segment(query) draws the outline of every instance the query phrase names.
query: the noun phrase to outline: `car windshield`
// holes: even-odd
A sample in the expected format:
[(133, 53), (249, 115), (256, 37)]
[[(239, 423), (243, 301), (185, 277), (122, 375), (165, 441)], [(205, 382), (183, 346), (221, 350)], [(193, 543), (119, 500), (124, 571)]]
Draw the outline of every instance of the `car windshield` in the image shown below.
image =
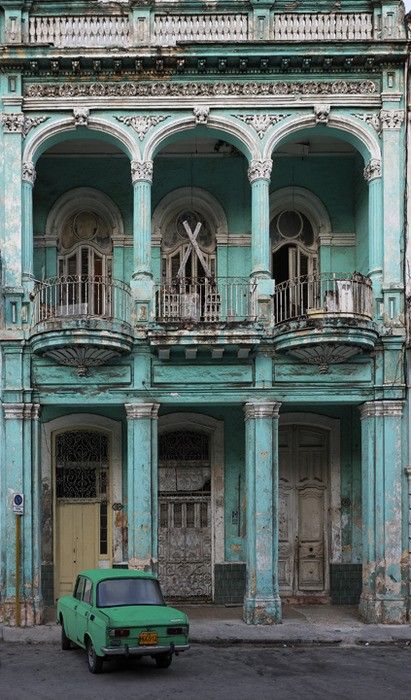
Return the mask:
[(164, 606), (165, 604), (158, 581), (153, 579), (125, 578), (119, 579), (111, 579), (105, 580), (99, 583), (97, 589), (97, 607), (113, 607), (133, 605), (157, 605)]

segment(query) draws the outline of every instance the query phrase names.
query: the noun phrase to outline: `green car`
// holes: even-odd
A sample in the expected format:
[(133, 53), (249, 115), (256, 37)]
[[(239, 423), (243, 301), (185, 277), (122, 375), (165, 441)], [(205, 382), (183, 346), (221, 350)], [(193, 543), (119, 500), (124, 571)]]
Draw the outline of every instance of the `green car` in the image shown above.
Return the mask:
[(73, 595), (65, 595), (59, 599), (57, 607), (57, 622), (62, 627), (61, 644), (63, 650), (69, 650), (72, 644), (86, 649), (89, 669), (93, 674), (102, 672), (104, 659), (114, 656), (134, 657), (151, 656), (159, 668), (168, 668), (174, 655), (189, 648), (188, 640), (189, 624), (186, 614), (165, 604), (157, 578), (152, 574), (134, 570), (116, 569), (91, 569), (81, 571), (77, 578)]

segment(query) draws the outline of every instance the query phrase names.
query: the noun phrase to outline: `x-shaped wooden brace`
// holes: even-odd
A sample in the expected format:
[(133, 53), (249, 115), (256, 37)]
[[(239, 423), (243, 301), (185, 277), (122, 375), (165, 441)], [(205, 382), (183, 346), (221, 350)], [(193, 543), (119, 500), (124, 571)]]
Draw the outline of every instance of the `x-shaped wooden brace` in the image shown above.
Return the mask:
[(193, 250), (196, 254), (204, 270), (205, 275), (208, 279), (212, 276), (204, 256), (197, 242), (197, 238), (201, 228), (202, 224), (201, 222), (197, 222), (194, 232), (193, 233), (188, 222), (186, 220), (182, 222), (190, 242), (186, 250), (177, 275), (180, 279), (185, 277), (185, 267), (190, 255)]

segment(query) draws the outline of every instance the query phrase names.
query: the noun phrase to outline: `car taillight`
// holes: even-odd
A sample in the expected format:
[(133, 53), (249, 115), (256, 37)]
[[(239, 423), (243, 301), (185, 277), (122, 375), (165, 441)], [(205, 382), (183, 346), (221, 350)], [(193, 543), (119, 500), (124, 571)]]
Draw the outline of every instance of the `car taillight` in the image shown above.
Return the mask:
[(128, 637), (130, 634), (130, 629), (126, 628), (118, 628), (116, 629), (111, 629), (109, 632), (109, 636), (112, 637)]

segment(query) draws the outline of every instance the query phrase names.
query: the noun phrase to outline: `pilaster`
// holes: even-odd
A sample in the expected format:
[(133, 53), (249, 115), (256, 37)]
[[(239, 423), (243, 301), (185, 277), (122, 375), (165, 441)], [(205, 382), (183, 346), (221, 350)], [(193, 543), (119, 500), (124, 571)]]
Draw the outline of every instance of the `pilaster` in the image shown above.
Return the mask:
[(262, 403), (247, 403), (244, 408), (246, 425), (246, 508), (247, 530), (247, 557), (246, 588), (244, 603), (244, 620), (249, 624), (269, 624), (281, 622), (281, 603), (279, 593), (278, 570), (278, 421), (280, 404), (272, 401)]
[(403, 401), (369, 401), (361, 406), (362, 436), (363, 530), (363, 588), (360, 604), (360, 610), (363, 617), (368, 623), (384, 623), (399, 624), (406, 621), (406, 604), (402, 549), (402, 482), (403, 478), (402, 461), (402, 425)]
[(157, 422), (159, 405), (154, 403), (125, 404), (128, 427), (128, 554), (129, 568), (147, 571), (155, 571), (157, 567), (157, 468)]
[[(2, 573), (1, 582), (1, 596), (3, 603), (3, 623), (12, 626), (16, 625), (17, 593), (19, 599), (20, 623), (23, 627), (41, 623), (42, 613), (41, 582), (41, 557), (40, 553), (41, 537), (39, 520), (40, 508), (39, 498), (40, 488), (39, 447), (39, 404), (23, 403), (3, 403), (2, 408), (3, 429), (2, 434), (3, 439), (2, 462), (4, 466), (1, 493), (2, 523), (3, 540), (1, 544)], [(12, 499), (15, 492), (24, 493), (24, 515), (14, 515), (12, 508)], [(20, 560), (16, 555), (18, 540), (16, 518), (20, 518)], [(20, 571), (20, 587), (16, 592), (16, 577), (17, 565)]]

